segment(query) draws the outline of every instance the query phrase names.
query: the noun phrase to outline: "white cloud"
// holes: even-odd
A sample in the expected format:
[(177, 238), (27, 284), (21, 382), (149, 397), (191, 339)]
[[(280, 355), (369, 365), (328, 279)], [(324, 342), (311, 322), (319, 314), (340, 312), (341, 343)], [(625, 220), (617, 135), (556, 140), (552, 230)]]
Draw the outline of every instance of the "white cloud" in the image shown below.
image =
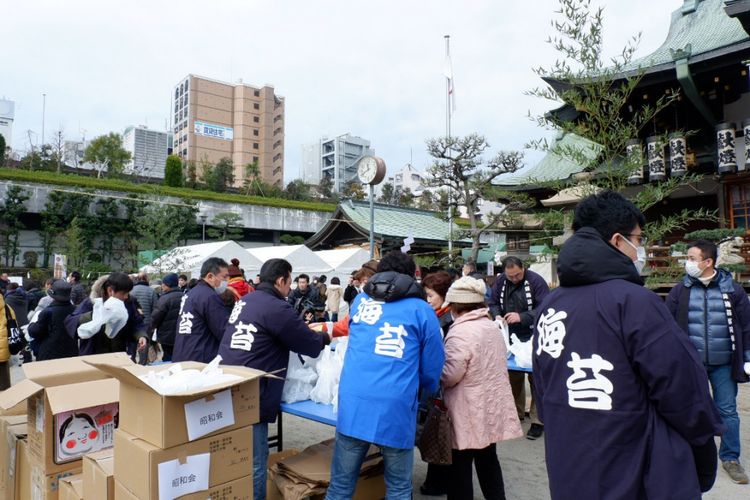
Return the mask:
[[(27, 149), (27, 130), (41, 133), (42, 93), (47, 93), (46, 132), (48, 139), (60, 125), (68, 138), (78, 138), (84, 129), (88, 137), (146, 122), (153, 128), (162, 128), (169, 113), (171, 87), (189, 72), (228, 81), (240, 78), (251, 84), (271, 83), (286, 100), (286, 181), (298, 176), (300, 145), (322, 137), (349, 132), (367, 139), (392, 168), (399, 168), (413, 154), (415, 166), (422, 168), (430, 161), (424, 150), (424, 139), (444, 134), (444, 34), (450, 34), (458, 109), (453, 119), (454, 134), (477, 132), (486, 135), (494, 149), (516, 149), (543, 132), (525, 118), (528, 111), (542, 112), (552, 106), (522, 94), (540, 83), (531, 68), (550, 65), (556, 54), (544, 41), (552, 34), (549, 22), (557, 5), (554, 0), (514, 1), (341, 1), (206, 1), (152, 2), (137, 0), (112, 6), (106, 2), (47, 0), (14, 4), (5, 23), (1, 94), (16, 102), (13, 147)], [(681, 0), (606, 2), (605, 50), (616, 51), (635, 33), (643, 31), (640, 55), (656, 49), (666, 37), (671, 12), (680, 6)]]

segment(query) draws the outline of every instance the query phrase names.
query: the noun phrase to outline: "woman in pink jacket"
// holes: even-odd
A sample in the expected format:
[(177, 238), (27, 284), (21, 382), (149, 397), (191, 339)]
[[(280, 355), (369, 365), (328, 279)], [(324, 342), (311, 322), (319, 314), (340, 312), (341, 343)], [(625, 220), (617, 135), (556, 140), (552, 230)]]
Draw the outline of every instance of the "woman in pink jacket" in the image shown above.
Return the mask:
[(505, 499), (503, 478), (496, 450), (496, 442), (517, 438), (523, 436), (509, 382), (506, 363), (507, 355), (503, 339), (497, 326), (489, 319), (488, 310), (484, 302), (486, 288), (484, 282), (468, 276), (456, 281), (447, 292), (446, 301), (450, 303), (454, 321), (445, 340), (445, 363), (441, 379), (445, 401), (453, 426), (452, 472), (448, 488), (448, 500), (473, 498), (472, 464), (475, 464), (482, 493), (486, 499)]

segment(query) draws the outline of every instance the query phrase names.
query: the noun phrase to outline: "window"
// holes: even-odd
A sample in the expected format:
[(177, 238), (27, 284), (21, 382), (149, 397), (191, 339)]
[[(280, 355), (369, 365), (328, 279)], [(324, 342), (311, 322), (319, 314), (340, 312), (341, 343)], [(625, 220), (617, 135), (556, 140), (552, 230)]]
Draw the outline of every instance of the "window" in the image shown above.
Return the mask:
[(180, 94), (180, 88), (176, 88), (175, 91), (175, 99), (178, 99)]
[(188, 151), (186, 148), (182, 150), (182, 154), (183, 156), (187, 156)]
[(733, 228), (739, 228), (750, 229), (750, 183), (743, 185), (736, 185), (729, 187), (729, 200), (730, 220)]
[(260, 95), (260, 91), (259, 90), (255, 90), (254, 92), (254, 96), (257, 97), (261, 96)]
[(259, 149), (259, 143), (253, 143), (253, 149)]
[(528, 235), (524, 234), (515, 234), (511, 235), (508, 235), (506, 241), (506, 250), (509, 252), (514, 251), (529, 250), (529, 242)]
[(259, 110), (260, 108), (260, 104), (258, 103), (254, 103), (253, 105), (254, 109)]
[(256, 136), (260, 135), (259, 134), (259, 130), (258, 129), (254, 129), (253, 131), (253, 135)]
[(259, 157), (255, 156), (253, 156), (252, 159), (253, 162), (257, 162), (259, 159)]
[(186, 91), (188, 91), (189, 85), (189, 80), (186, 80), (184, 83), (185, 92)]
[(254, 116), (253, 118), (253, 122), (255, 123), (259, 123), (259, 118), (258, 116)]

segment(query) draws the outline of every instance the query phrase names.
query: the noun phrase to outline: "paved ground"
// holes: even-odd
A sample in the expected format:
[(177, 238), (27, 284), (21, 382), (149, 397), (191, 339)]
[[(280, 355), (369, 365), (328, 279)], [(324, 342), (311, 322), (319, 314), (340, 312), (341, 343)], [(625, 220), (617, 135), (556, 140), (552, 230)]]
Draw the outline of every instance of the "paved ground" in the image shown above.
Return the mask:
[[(503, 443), (497, 449), (504, 477), (507, 497), (510, 500), (541, 500), (549, 498), (544, 460), (544, 445), (543, 440), (532, 441), (523, 438)], [(285, 415), (284, 420), (284, 448), (302, 448), (334, 436), (334, 428), (290, 415)], [(725, 472), (720, 468), (716, 484), (712, 491), (702, 497), (707, 500), (744, 500), (750, 498), (750, 485), (736, 485), (729, 480)], [(740, 386), (738, 400), (741, 424), (743, 454), (741, 460), (750, 471), (750, 384)], [(429, 499), (438, 497), (426, 497), (419, 494), (419, 487), (425, 479), (426, 465), (418, 459), (418, 451), (415, 451), (414, 483), (415, 499)], [(14, 383), (21, 379), (23, 375), (19, 367), (12, 367), (12, 379)], [(475, 476), (475, 498), (482, 498)], [(276, 433), (273, 427), (268, 432), (272, 435)], [(528, 423), (524, 423), (524, 430), (528, 429)]]

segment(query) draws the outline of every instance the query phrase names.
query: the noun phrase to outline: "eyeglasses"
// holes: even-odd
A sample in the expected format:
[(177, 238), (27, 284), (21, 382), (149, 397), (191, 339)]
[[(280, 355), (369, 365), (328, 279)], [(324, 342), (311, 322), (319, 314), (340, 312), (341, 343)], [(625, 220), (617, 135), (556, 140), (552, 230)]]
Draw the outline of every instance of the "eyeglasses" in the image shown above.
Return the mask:
[(646, 246), (647, 242), (648, 242), (648, 238), (642, 234), (636, 234), (622, 233), (622, 235), (631, 238), (638, 238), (638, 244), (641, 246)]

